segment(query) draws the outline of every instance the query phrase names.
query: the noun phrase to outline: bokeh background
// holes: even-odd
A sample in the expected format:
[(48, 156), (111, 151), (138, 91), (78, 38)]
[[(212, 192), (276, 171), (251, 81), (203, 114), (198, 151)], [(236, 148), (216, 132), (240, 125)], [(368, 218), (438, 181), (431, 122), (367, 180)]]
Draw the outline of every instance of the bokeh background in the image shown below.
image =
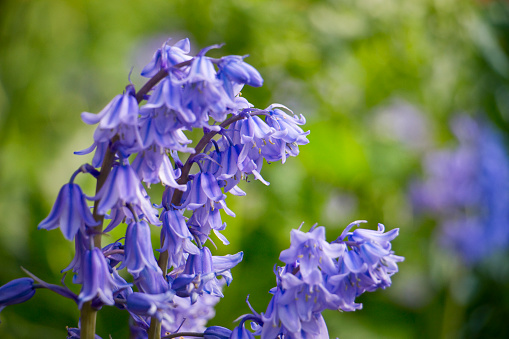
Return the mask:
[[(261, 109), (276, 101), (306, 116), (310, 144), (301, 147), (301, 154), (283, 164), (265, 166), (263, 176), (272, 183), (268, 188), (256, 181), (242, 185), (248, 196), (228, 198), (229, 207), (236, 212), (237, 218), (224, 217), (229, 226), (224, 233), (232, 245), (218, 245), (217, 255), (244, 250), (244, 261), (233, 270), (234, 280), (217, 307), (214, 324), (233, 328), (233, 319), (250, 311), (244, 301), (248, 293), (253, 307), (260, 312), (266, 308), (275, 279), (272, 271), (281, 251), (289, 246), (289, 231), (304, 222), (304, 230), (316, 223), (327, 226), (328, 241), (336, 238), (350, 221), (366, 218), (372, 228), (380, 221), (389, 229), (400, 228), (400, 236), (392, 243), (396, 254), (406, 257), (390, 289), (363, 294), (364, 310), (349, 313), (325, 312), (331, 338), (509, 338), (509, 259), (503, 252), (479, 265), (467, 266), (456, 255), (440, 247), (436, 237), (439, 220), (435, 215), (416, 215), (409, 197), (409, 183), (423, 175), (423, 158), (435, 149), (454, 147), (457, 142), (450, 128), (450, 118), (457, 114), (482, 116), (505, 135), (509, 132), (509, 10), (507, 2), (462, 0), (391, 0), (173, 1), (161, 0), (139, 1), (3, 0), (0, 4), (0, 285), (23, 275), (20, 265), (53, 284), (61, 280), (60, 270), (72, 260), (74, 248), (58, 231), (36, 231), (37, 224), (48, 214), (59, 190), (78, 166), (91, 159), (72, 154), (91, 145), (93, 127), (82, 124), (79, 114), (83, 111), (98, 112), (128, 84), (128, 73), (133, 69), (131, 79), (138, 89), (145, 82), (138, 74), (164, 40), (189, 37), (195, 52), (208, 45), (224, 42), (225, 46), (209, 55), (250, 54), (246, 60), (258, 69), (265, 80), (263, 88), (245, 88), (242, 95)], [(9, 307), (1, 312), (0, 338), (65, 338), (65, 326), (76, 327), (79, 315), (76, 305), (43, 289), (26, 303)], [(115, 308), (105, 307), (98, 316), (98, 334), (104, 338), (127, 338), (127, 315)], [(81, 177), (79, 182), (88, 194), (93, 194), (93, 183)]]

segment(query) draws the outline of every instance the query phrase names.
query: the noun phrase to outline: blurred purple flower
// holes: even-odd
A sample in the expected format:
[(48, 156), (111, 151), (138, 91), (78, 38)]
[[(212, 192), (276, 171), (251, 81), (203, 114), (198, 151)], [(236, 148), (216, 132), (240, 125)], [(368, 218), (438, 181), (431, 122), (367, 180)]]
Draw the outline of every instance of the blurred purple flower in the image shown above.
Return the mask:
[(420, 213), (432, 213), (440, 224), (440, 242), (447, 248), (452, 249), (460, 255), (466, 263), (475, 264), (498, 250), (505, 250), (509, 245), (509, 175), (509, 160), (502, 135), (486, 121), (462, 115), (453, 120), (451, 127), (458, 141), (457, 147), (452, 149), (433, 151), (426, 158), (424, 164), (425, 180), (412, 182), (410, 192), (415, 210)]
[[(168, 311), (175, 320), (172, 326), (166, 330), (173, 332), (179, 329), (179, 331), (194, 332), (203, 332), (208, 321), (212, 319), (215, 315), (214, 307), (222, 298), (205, 293), (197, 297), (197, 298), (193, 304), (189, 298), (184, 298), (176, 296), (173, 298), (174, 308)], [(222, 280), (221, 288), (224, 283), (224, 280)]]

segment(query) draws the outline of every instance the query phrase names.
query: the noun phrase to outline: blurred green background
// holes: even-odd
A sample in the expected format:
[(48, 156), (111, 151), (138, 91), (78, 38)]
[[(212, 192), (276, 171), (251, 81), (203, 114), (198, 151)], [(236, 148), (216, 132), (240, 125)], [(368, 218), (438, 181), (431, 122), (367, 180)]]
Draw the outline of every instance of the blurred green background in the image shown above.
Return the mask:
[[(304, 221), (306, 230), (315, 223), (326, 226), (329, 240), (335, 239), (350, 221), (368, 219), (372, 228), (381, 221), (389, 229), (400, 227), (400, 236), (393, 242), (393, 249), (405, 258), (389, 289), (363, 295), (364, 310), (349, 313), (325, 312), (331, 338), (509, 338), (509, 270), (507, 257), (494, 266), (469, 270), (438, 247), (433, 237), (436, 222), (415, 217), (408, 199), (408, 181), (420, 175), (422, 156), (431, 149), (455, 143), (447, 124), (452, 115), (460, 112), (485, 114), (507, 134), (509, 126), (509, 12), (506, 2), (455, 0), (232, 1), (180, 0), (123, 1), (3, 0), (0, 6), (0, 283), (23, 276), (20, 265), (53, 284), (61, 279), (60, 271), (73, 257), (74, 246), (66, 241), (59, 231), (36, 231), (36, 226), (48, 214), (59, 190), (77, 167), (91, 158), (75, 156), (72, 152), (90, 146), (94, 127), (83, 125), (79, 115), (82, 111), (98, 112), (128, 84), (128, 72), (134, 68), (131, 79), (138, 89), (145, 82), (138, 74), (164, 40), (189, 37), (194, 51), (215, 43), (226, 43), (222, 49), (209, 55), (250, 54), (246, 60), (260, 71), (265, 81), (263, 88), (245, 88), (242, 95), (261, 109), (276, 101), (307, 117), (310, 144), (301, 147), (301, 154), (283, 164), (265, 165), (263, 175), (271, 184), (268, 188), (257, 181), (242, 185), (247, 197), (230, 197), (227, 202), (237, 218), (224, 217), (229, 226), (224, 233), (232, 244), (227, 247), (219, 244), (215, 255), (244, 251), (244, 261), (232, 271), (234, 280), (216, 310), (215, 324), (233, 328), (232, 320), (250, 311), (244, 301), (247, 295), (257, 312), (265, 311), (275, 279), (272, 270), (281, 250), (289, 246), (289, 231)], [(27, 303), (8, 307), (1, 313), (0, 338), (65, 338), (65, 326), (76, 327), (79, 315), (75, 304), (42, 289)], [(104, 338), (127, 338), (127, 314), (107, 306), (98, 315), (98, 334)], [(93, 195), (93, 182), (79, 179), (87, 194)]]

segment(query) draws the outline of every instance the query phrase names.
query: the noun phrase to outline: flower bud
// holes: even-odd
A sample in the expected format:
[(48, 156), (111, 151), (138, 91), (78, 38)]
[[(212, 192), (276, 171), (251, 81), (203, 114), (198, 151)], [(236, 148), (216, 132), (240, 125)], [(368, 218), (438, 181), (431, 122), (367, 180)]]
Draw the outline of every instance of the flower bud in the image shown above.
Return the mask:
[(35, 293), (35, 289), (33, 285), (34, 280), (30, 278), (20, 278), (11, 281), (4, 285), (0, 287), (0, 310), (7, 306), (24, 302), (30, 299)]
[(205, 330), (204, 334), (204, 338), (207, 339), (229, 339), (232, 333), (232, 331), (226, 328), (219, 326), (210, 326)]

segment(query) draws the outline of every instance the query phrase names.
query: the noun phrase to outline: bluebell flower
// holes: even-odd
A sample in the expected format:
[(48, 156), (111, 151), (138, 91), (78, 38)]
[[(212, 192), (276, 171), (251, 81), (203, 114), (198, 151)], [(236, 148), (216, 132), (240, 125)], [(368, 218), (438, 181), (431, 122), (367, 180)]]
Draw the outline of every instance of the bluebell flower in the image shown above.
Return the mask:
[(210, 116), (217, 121), (223, 121), (229, 112), (228, 108), (232, 108), (237, 106), (226, 92), (221, 81), (217, 78), (217, 73), (211, 60), (204, 55), (207, 51), (218, 46), (210, 46), (199, 52), (197, 56), (192, 59), (190, 64), (189, 71), (180, 82), (183, 86), (182, 101), (183, 108), (192, 111), (196, 118), (194, 122), (189, 125), (189, 127), (206, 127), (210, 128), (208, 121)]
[(203, 332), (204, 334), (204, 338), (207, 339), (229, 339), (232, 333), (232, 331), (227, 328), (220, 326), (210, 326)]
[(260, 87), (263, 83), (263, 79), (257, 70), (252, 66), (244, 62), (242, 56), (226, 56), (221, 58), (217, 64), (219, 71), (217, 76), (223, 83), (223, 87), (230, 99), (235, 100), (243, 86), (246, 84), (255, 87)]
[(282, 330), (282, 338), (295, 339), (329, 339), (328, 331), (327, 327), (322, 315), (318, 313), (314, 313), (311, 320), (302, 324), (301, 330), (297, 332), (291, 332), (284, 328)]
[(356, 229), (350, 233), (351, 228), (365, 221), (356, 221), (349, 225), (335, 242), (345, 244), (350, 249), (345, 249), (344, 253), (338, 260), (338, 269), (337, 273), (328, 275), (327, 279), (328, 287), (332, 293), (336, 294), (341, 298), (342, 302), (339, 306), (343, 311), (351, 311), (362, 308), (362, 305), (355, 303), (355, 298), (366, 291), (373, 291), (379, 288), (384, 289), (392, 284), (391, 276), (398, 272), (398, 268), (397, 263), (403, 261), (403, 257), (395, 255), (391, 248), (391, 241), (399, 234), (399, 229), (394, 229), (385, 233), (385, 226), (379, 223), (377, 230)]
[[(166, 121), (163, 126), (165, 126), (169, 123), (175, 122), (174, 128), (180, 128), (185, 127), (189, 129), (194, 126), (198, 127), (204, 125), (208, 119), (206, 115), (200, 115), (207, 112), (197, 112), (193, 111), (192, 106), (186, 105), (185, 96), (188, 91), (182, 84), (182, 81), (177, 79), (170, 74), (170, 75), (164, 78), (159, 84), (155, 86), (153, 91), (147, 103), (143, 106), (143, 110), (152, 109), (156, 109), (160, 116), (166, 117)], [(204, 101), (202, 104), (207, 105)], [(196, 121), (199, 119), (203, 121)], [(198, 118), (201, 116), (203, 119)], [(192, 87), (194, 85), (188, 85)]]
[(124, 245), (118, 241), (115, 242), (107, 245), (102, 248), (102, 251), (106, 258), (107, 258), (109, 266), (113, 268), (121, 262), (123, 262), (125, 258), (124, 251)]
[(128, 272), (135, 275), (142, 271), (144, 268), (148, 268), (162, 275), (162, 272), (158, 265), (154, 255), (151, 242), (150, 227), (145, 221), (141, 220), (142, 221), (130, 223), (126, 231), (125, 248), (125, 259), (120, 268), (127, 267)]
[(174, 308), (168, 311), (173, 319), (175, 320), (172, 326), (165, 329), (171, 332), (179, 331), (194, 332), (205, 332), (207, 322), (215, 316), (214, 306), (220, 301), (220, 297), (218, 297), (205, 293), (198, 296), (194, 303), (192, 303), (189, 297), (184, 298), (176, 296), (173, 298)]
[(131, 165), (138, 175), (138, 177), (149, 185), (161, 182), (162, 183), (167, 186), (171, 186), (180, 190), (186, 190), (188, 186), (178, 184), (176, 180), (180, 174), (180, 170), (174, 171), (169, 158), (162, 149), (151, 147), (151, 148), (139, 153)]
[(189, 230), (187, 226), (183, 215), (181, 211), (172, 208), (164, 211), (161, 215), (161, 219), (164, 227), (169, 228), (169, 233), (173, 233), (177, 236), (181, 238), (186, 238), (192, 241), (193, 237)]
[[(284, 108), (291, 112), (289, 109), (282, 105), (274, 104), (268, 107), (269, 115), (266, 116), (266, 123), (277, 131), (272, 137), (284, 143), (279, 147), (280, 153), (280, 157), (283, 163), (286, 161), (286, 155), (293, 156), (297, 156), (299, 152), (298, 146), (307, 144), (309, 141), (306, 136), (310, 133), (309, 131), (305, 132), (298, 126), (305, 124), (306, 121), (303, 115), (297, 116), (290, 116), (280, 109), (276, 107)], [(270, 146), (265, 149), (272, 152), (266, 152), (269, 154), (276, 154), (276, 148)], [(262, 148), (262, 153), (265, 151)]]
[(336, 268), (334, 260), (344, 253), (345, 244), (332, 243), (328, 243), (325, 238), (325, 227), (319, 226), (305, 233), (295, 229), (291, 231), (291, 243), (290, 248), (281, 252), (280, 256), (280, 260), (287, 264), (298, 263), (300, 272), (303, 276), (303, 280), (310, 283), (311, 275), (319, 267), (324, 273), (333, 274), (336, 270)]
[(239, 147), (229, 146), (224, 149), (224, 151), (220, 153), (220, 169), (217, 174), (217, 178), (221, 180), (225, 180), (231, 178), (239, 173), (239, 170), (237, 165), (240, 152)]
[(78, 274), (72, 282), (82, 284), (82, 288), (80, 293), (78, 296), (78, 306), (81, 310), (83, 303), (90, 301), (95, 298), (98, 297), (103, 304), (110, 305), (114, 305), (113, 291), (118, 290), (119, 288), (112, 276), (107, 262), (102, 252), (98, 247), (85, 252), (82, 258), (82, 262)]
[(248, 64), (243, 61), (244, 57), (231, 55), (233, 56), (226, 56), (221, 58), (218, 64), (218, 68), (220, 69), (220, 74), (224, 73), (230, 80), (240, 84), (246, 84), (255, 87), (259, 87), (263, 85), (263, 80), (259, 72), (252, 66)]
[(423, 164), (426, 179), (419, 182), (413, 182), (411, 189), (412, 202), (416, 211), (432, 213), (441, 227), (438, 233), (440, 244), (458, 254), (466, 264), (475, 264), (497, 251), (506, 250), (509, 245), (509, 208), (509, 159), (502, 134), (486, 121), (465, 116), (459, 116), (452, 122), (451, 127), (459, 144), (453, 148), (431, 151)]
[(77, 272), (81, 265), (84, 253), (88, 250), (88, 247), (91, 241), (90, 237), (86, 235), (81, 232), (78, 232), (75, 237), (75, 253), (73, 258), (69, 265), (60, 272), (64, 272), (68, 271), (72, 269), (74, 273)]
[(319, 334), (323, 335), (327, 333), (326, 326), (324, 331), (321, 324), (321, 312), (326, 309), (336, 309), (340, 302), (340, 298), (328, 291), (324, 283), (322, 273), (317, 269), (312, 271), (312, 274), (308, 278), (308, 282), (302, 281), (302, 275), (298, 269), (293, 265), (288, 265), (284, 268), (279, 268), (276, 273), (278, 283), (276, 287), (271, 290), (273, 296), (267, 308), (266, 312), (259, 316), (261, 325), (259, 331), (262, 338), (274, 338), (280, 335), (290, 338), (321, 338)]
[(249, 174), (253, 174), (256, 179), (267, 185), (270, 184), (264, 180), (260, 173), (263, 163), (264, 158), (269, 162), (277, 161), (282, 159), (281, 154), (285, 152), (285, 143), (277, 143), (278, 139), (274, 138), (276, 130), (267, 125), (267, 123), (262, 120), (257, 116), (252, 116), (247, 114), (245, 118), (235, 122), (228, 127), (224, 132), (230, 139), (237, 148), (238, 156), (236, 156), (238, 170), (242, 173)]
[(188, 38), (179, 41), (172, 46), (165, 42), (162, 47), (155, 52), (153, 57), (150, 63), (143, 68), (141, 75), (145, 77), (151, 77), (155, 75), (159, 71), (162, 69), (167, 70), (172, 66), (192, 59), (192, 57), (187, 55), (190, 51), (190, 43)]
[(162, 226), (161, 235), (161, 249), (158, 251), (168, 251), (169, 256), (168, 267), (178, 267), (185, 264), (187, 253), (195, 254), (199, 254), (199, 249), (191, 241), (193, 237), (188, 228), (181, 210), (177, 210), (170, 208), (169, 210), (165, 210), (161, 215)]
[[(245, 328), (245, 323), (243, 322), (236, 327), (235, 327), (231, 334), (230, 339), (255, 339), (255, 338), (254, 334)], [(264, 337), (267, 338), (269, 337)]]
[(303, 145), (309, 143), (306, 137), (310, 132), (305, 132), (298, 126), (306, 124), (306, 118), (301, 114), (300, 116), (294, 115), (292, 117), (279, 108), (284, 108), (293, 114), (293, 112), (285, 106), (278, 104), (273, 104), (266, 109), (269, 113), (266, 117), (266, 123), (277, 131), (276, 137), (282, 139), (288, 143), (295, 143), (299, 145)]
[(140, 143), (144, 149), (148, 148), (153, 145), (159, 146), (160, 148), (183, 152), (194, 153), (194, 149), (186, 146), (192, 142), (192, 141), (188, 139), (182, 130), (184, 128), (177, 117), (175, 112), (164, 107), (156, 108), (147, 108), (147, 106), (143, 106), (140, 110), (139, 131)]
[(30, 299), (35, 293), (34, 280), (30, 278), (20, 278), (11, 281), (4, 285), (0, 287), (0, 311), (7, 306), (22, 303)]
[(198, 238), (201, 243), (205, 244), (208, 239), (210, 239), (210, 233), (213, 232), (225, 245), (229, 244), (228, 240), (219, 232), (226, 228), (226, 224), (222, 220), (220, 210), (225, 210), (227, 214), (234, 217), (235, 216), (225, 205), (218, 202), (207, 204), (195, 210), (193, 214), (187, 223), (188, 227), (193, 232), (194, 237)]
[(94, 154), (92, 161), (92, 166), (96, 167), (97, 168), (102, 166), (102, 161), (103, 163), (104, 156), (109, 146), (109, 140), (107, 140), (100, 142), (94, 141), (94, 143), (89, 147), (85, 149), (79, 151), (75, 151), (74, 154), (79, 155), (85, 155), (91, 153), (95, 148), (96, 152)]
[[(308, 281), (304, 281), (299, 273), (295, 274), (291, 272), (284, 272), (281, 276), (280, 286), (282, 291), (284, 291), (283, 296), (279, 298), (278, 302), (280, 306), (280, 316), (285, 315), (286, 322), (291, 322), (300, 321), (300, 323), (305, 323), (313, 320), (313, 314), (319, 313), (326, 309), (337, 309), (337, 305), (339, 301), (339, 297), (329, 292), (325, 286), (323, 279), (323, 275), (316, 269)], [(296, 314), (295, 319), (289, 315), (294, 313)], [(289, 329), (291, 327), (284, 325)], [(291, 319), (286, 319), (290, 316)]]
[(144, 293), (153, 294), (159, 294), (167, 292), (169, 289), (169, 285), (168, 283), (161, 273), (155, 270), (151, 269), (146, 266), (146, 267), (137, 274), (136, 273), (134, 282), (139, 291)]
[(164, 319), (170, 322), (174, 321), (166, 311), (170, 310), (173, 306), (172, 301), (174, 294), (170, 289), (169, 291), (159, 294), (151, 294), (136, 292), (130, 294), (127, 298), (127, 308), (129, 311), (139, 315), (145, 316), (156, 317), (160, 321)]
[(303, 116), (291, 116), (282, 111), (279, 107), (289, 110), (285, 106), (274, 104), (259, 112), (264, 112), (266, 116), (266, 122), (257, 116), (249, 116), (230, 125), (226, 132), (235, 145), (243, 145), (238, 164), (241, 171), (249, 174), (253, 168), (257, 171), (253, 173), (257, 179), (261, 168), (261, 159), (265, 158), (269, 162), (275, 162), (280, 160), (285, 163), (287, 156), (297, 156), (299, 151), (298, 146), (309, 143), (307, 136), (309, 132), (304, 132), (300, 126), (306, 122)]
[(119, 165), (113, 167), (104, 184), (94, 198), (94, 200), (100, 200), (97, 209), (97, 214), (104, 215), (109, 210), (113, 208), (119, 208), (119, 202), (121, 205), (129, 203), (139, 208), (150, 223), (156, 225), (160, 224), (157, 217), (158, 212), (151, 205), (149, 198), (138, 177), (130, 165)]
[(108, 130), (117, 128), (121, 124), (136, 126), (139, 112), (138, 105), (135, 96), (136, 93), (133, 85), (128, 85), (124, 93), (116, 96), (102, 111), (96, 114), (85, 112), (81, 113), (82, 120), (86, 123), (91, 125), (99, 123), (99, 127), (104, 130)]
[(89, 207), (86, 202), (85, 196), (78, 184), (68, 183), (62, 187), (58, 195), (55, 203), (49, 215), (38, 225), (38, 229), (44, 229), (51, 230), (59, 226), (66, 240), (73, 240), (80, 227), (84, 233), (87, 226), (97, 226), (98, 222), (93, 217)]
[(192, 182), (189, 189), (188, 189), (183, 197), (184, 202), (181, 207), (186, 209), (195, 210), (206, 204), (208, 201), (215, 202), (223, 200), (227, 197), (222, 193), (217, 180), (211, 173), (205, 172), (200, 172), (193, 176)]
[[(362, 308), (362, 304), (355, 303), (355, 298), (366, 291), (372, 291), (377, 288), (384, 288), (390, 285), (390, 278), (398, 269), (396, 264), (404, 259), (395, 255), (391, 250), (390, 242), (398, 235), (398, 229), (386, 232), (381, 223), (376, 231), (372, 230), (357, 229), (351, 232), (352, 227), (357, 226), (364, 221), (357, 221), (350, 224), (336, 241), (329, 243), (325, 239), (325, 228), (315, 226), (307, 233), (296, 230), (292, 231), (290, 248), (281, 252), (280, 259), (287, 264), (283, 267), (275, 267), (274, 271), (277, 279), (277, 286), (270, 290), (272, 297), (264, 313), (259, 314), (248, 304), (253, 312), (239, 318), (241, 323), (233, 330), (232, 337), (249, 338), (259, 335), (263, 338), (328, 338), (327, 328), (321, 313), (326, 309), (351, 311)], [(254, 332), (246, 331), (245, 321), (251, 321)]]
[[(165, 107), (167, 112), (171, 111), (175, 117), (179, 117), (179, 112), (183, 110), (182, 103), (182, 86), (174, 76), (171, 73), (162, 80), (159, 84), (155, 86), (149, 99), (143, 107), (146, 109), (151, 109)], [(195, 121), (195, 117), (191, 117), (190, 121), (184, 116), (180, 116), (185, 122), (190, 123)]]
[(218, 276), (225, 278), (227, 286), (231, 283), (232, 279), (230, 270), (242, 260), (243, 252), (239, 252), (235, 255), (217, 256), (212, 256), (210, 251), (207, 247), (203, 247), (197, 255), (191, 254), (188, 256), (185, 267), (176, 270), (177, 274), (173, 279), (172, 288), (177, 291), (177, 295), (184, 297), (191, 296), (192, 301), (196, 300), (197, 296), (205, 292), (214, 296), (223, 297), (221, 290), (221, 284), (217, 277)]

